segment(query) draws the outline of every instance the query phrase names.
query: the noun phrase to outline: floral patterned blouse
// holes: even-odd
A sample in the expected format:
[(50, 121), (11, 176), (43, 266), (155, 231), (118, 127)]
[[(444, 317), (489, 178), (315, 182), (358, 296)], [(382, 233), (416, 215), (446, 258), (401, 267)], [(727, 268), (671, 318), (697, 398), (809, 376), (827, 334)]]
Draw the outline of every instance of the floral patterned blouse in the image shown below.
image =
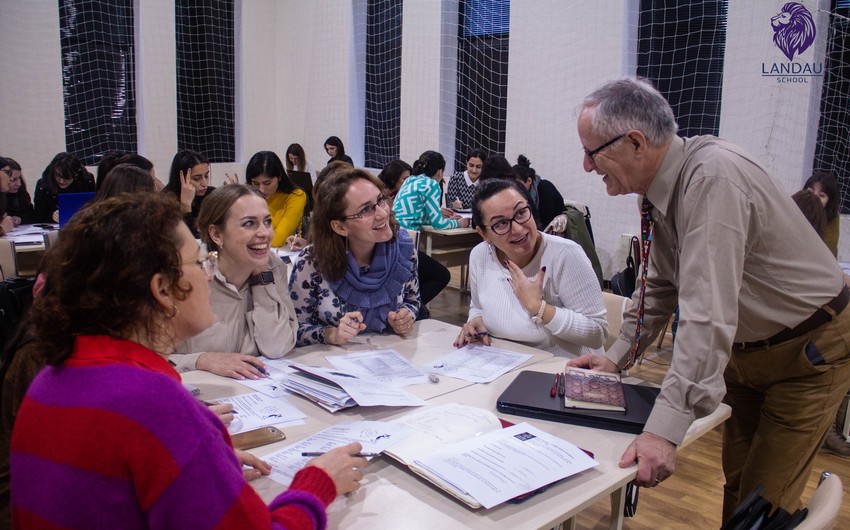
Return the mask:
[[(401, 229), (395, 242), (378, 245), (401, 245), (409, 262), (403, 266), (397, 264), (390, 272), (389, 277), (376, 292), (365, 293), (353, 291), (348, 284), (335, 290), (333, 284), (340, 284), (327, 278), (317, 269), (317, 261), (312, 245), (305, 248), (294, 261), (289, 286), (290, 292), (298, 322), (296, 346), (324, 343), (324, 330), (326, 326), (338, 326), (340, 319), (346, 312), (355, 311), (366, 313), (367, 332), (393, 332), (387, 323), (386, 314), (389, 310), (408, 309), (414, 316), (418, 315), (420, 306), (419, 285), (417, 273), (417, 254), (406, 231)], [(364, 299), (386, 296), (390, 304), (372, 309), (363, 308), (370, 303)], [(379, 312), (371, 319), (367, 312)], [(368, 273), (368, 267), (362, 267), (361, 273)]]

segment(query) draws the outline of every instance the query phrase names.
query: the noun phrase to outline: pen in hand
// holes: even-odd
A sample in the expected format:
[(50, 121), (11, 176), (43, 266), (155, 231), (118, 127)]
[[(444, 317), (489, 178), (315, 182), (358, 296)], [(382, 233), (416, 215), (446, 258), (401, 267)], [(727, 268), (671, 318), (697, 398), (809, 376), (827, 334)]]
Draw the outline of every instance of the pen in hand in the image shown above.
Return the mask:
[[(370, 458), (380, 456), (381, 453), (364, 452), (366, 453), (358, 453), (352, 456), (357, 457)], [(316, 457), (321, 456), (326, 454), (326, 452), (302, 452), (301, 455), (303, 457)]]
[(290, 240), (290, 251), (293, 251), (293, 248), (295, 243), (299, 237), (300, 231), (299, 229), (295, 229), (294, 236), (292, 240)]

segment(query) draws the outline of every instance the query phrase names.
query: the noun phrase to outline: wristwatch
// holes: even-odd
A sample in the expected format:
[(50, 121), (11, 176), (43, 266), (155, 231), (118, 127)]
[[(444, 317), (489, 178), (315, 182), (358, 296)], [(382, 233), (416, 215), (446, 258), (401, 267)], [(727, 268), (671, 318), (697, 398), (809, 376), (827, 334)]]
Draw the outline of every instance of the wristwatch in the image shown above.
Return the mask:
[(530, 319), (536, 324), (543, 324), (543, 315), (547, 304), (545, 300), (541, 300), (541, 303), (539, 307), (538, 313), (534, 316)]
[(274, 278), (273, 274), (271, 270), (267, 270), (255, 275), (252, 275), (249, 280), (251, 286), (261, 285), (265, 285), (274, 283)]

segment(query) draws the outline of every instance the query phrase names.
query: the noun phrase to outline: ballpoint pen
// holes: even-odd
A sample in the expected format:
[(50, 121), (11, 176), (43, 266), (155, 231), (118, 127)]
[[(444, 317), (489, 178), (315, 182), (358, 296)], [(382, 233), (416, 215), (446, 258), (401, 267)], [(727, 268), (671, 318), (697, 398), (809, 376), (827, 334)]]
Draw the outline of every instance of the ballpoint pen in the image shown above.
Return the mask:
[[(368, 458), (380, 456), (381, 453), (374, 453), (369, 452), (365, 453), (358, 453), (352, 456), (359, 457)], [(302, 452), (301, 455), (303, 457), (317, 457), (326, 454), (326, 452)]]
[(558, 391), (560, 378), (560, 374), (556, 372), (554, 380), (553, 385), (550, 391), (550, 397), (554, 398), (557, 395)]
[(294, 237), (293, 238), (290, 242), (290, 251), (293, 251), (293, 247), (296, 241), (299, 237), (300, 231), (299, 229), (296, 229), (294, 233)]

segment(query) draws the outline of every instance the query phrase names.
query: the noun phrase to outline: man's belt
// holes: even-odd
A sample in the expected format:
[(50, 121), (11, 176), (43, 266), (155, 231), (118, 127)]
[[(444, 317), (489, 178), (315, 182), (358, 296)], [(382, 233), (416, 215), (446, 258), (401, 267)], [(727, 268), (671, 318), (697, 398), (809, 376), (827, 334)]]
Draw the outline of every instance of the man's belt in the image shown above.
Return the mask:
[(836, 316), (842, 312), (850, 301), (850, 289), (845, 285), (838, 295), (829, 302), (823, 307), (818, 309), (807, 319), (793, 328), (786, 328), (769, 338), (757, 341), (741, 342), (733, 343), (733, 348), (738, 349), (746, 349), (767, 347), (793, 339), (808, 333), (814, 330), (822, 325), (831, 321), (834, 316), (824, 309), (830, 308)]

